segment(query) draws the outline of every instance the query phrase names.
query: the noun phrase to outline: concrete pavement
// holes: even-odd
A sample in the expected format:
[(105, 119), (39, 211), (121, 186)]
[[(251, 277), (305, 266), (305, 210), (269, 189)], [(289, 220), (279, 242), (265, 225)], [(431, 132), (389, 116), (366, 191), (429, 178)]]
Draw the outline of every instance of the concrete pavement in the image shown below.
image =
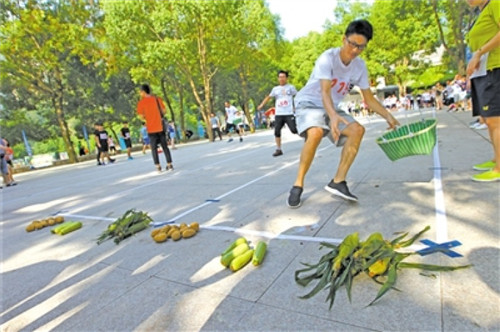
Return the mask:
[[(247, 135), (242, 142), (220, 142), (184, 145), (173, 151), (175, 171), (156, 174), (150, 155), (135, 154), (132, 162), (120, 155), (116, 164), (98, 167), (92, 162), (47, 169), (17, 175), (19, 186), (2, 189), (2, 247), (0, 324), (2, 331), (126, 331), (196, 331), (318, 331), (463, 331), (500, 330), (499, 226), (500, 216), (500, 183), (476, 183), (471, 181), (472, 165), (490, 159), (493, 151), (486, 132), (469, 129), (470, 113), (449, 113), (441, 111), (436, 114), (438, 119), (438, 144), (434, 155), (409, 157), (392, 163), (375, 143), (387, 125), (378, 117), (358, 119), (367, 129), (360, 151), (347, 179), (351, 191), (360, 198), (355, 204), (335, 198), (323, 189), (334, 173), (341, 152), (324, 139), (306, 179), (302, 208), (294, 210), (287, 208), (285, 201), (295, 178), (302, 140), (284, 130), (283, 156), (273, 159), (274, 141), (271, 130)], [(475, 264), (470, 269), (438, 274), (436, 278), (424, 277), (417, 271), (403, 270), (396, 285), (402, 292), (390, 291), (375, 306), (365, 307), (376, 295), (378, 287), (366, 275), (355, 278), (351, 304), (343, 290), (339, 292), (332, 310), (328, 310), (324, 291), (308, 301), (298, 299), (308, 291), (294, 283), (294, 271), (302, 267), (301, 262), (315, 262), (325, 251), (319, 251), (318, 237), (336, 241), (357, 230), (363, 238), (376, 231), (391, 239), (396, 231), (418, 232), (428, 224), (433, 228), (423, 237), (440, 242), (456, 239), (463, 244), (455, 249), (465, 257), (452, 259), (439, 253), (411, 260), (432, 264), (454, 265)], [(97, 246), (95, 240), (110, 222), (131, 208), (147, 211), (156, 222), (200, 222), (202, 230), (193, 239), (155, 244), (146, 230), (116, 246), (111, 240)], [(219, 265), (220, 253), (241, 234), (254, 243), (260, 240), (268, 241), (268, 252), (262, 267), (248, 266), (235, 274)], [(57, 213), (63, 213), (83, 222), (83, 228), (62, 237), (51, 234), (48, 228), (27, 234), (24, 229), (31, 220), (44, 218)], [(415, 122), (421, 115), (411, 111), (408, 119)], [(395, 115), (404, 124), (403, 112)], [(432, 117), (433, 113), (427, 109), (423, 116)]]

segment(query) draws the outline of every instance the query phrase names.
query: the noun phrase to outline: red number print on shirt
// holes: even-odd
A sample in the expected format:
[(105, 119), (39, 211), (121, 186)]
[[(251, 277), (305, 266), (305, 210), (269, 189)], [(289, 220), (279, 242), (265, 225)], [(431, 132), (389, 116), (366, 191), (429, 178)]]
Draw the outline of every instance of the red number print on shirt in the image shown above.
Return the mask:
[[(339, 83), (339, 88), (337, 89), (337, 93), (344, 95), (349, 91), (349, 84), (346, 82), (343, 81)], [(332, 79), (331, 87), (332, 89), (335, 88), (336, 84), (338, 83), (338, 79), (334, 78), (335, 79)]]

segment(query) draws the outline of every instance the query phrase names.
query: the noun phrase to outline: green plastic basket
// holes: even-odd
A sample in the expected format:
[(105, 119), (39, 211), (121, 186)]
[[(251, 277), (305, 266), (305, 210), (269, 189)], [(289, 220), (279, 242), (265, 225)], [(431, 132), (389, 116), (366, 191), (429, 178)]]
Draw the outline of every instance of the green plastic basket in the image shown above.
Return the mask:
[(431, 119), (427, 120), (424, 120), (399, 127), (398, 129), (388, 132), (376, 140), (377, 143), (392, 162), (393, 161), (406, 157), (416, 155), (426, 155), (431, 153), (436, 142), (436, 119)]

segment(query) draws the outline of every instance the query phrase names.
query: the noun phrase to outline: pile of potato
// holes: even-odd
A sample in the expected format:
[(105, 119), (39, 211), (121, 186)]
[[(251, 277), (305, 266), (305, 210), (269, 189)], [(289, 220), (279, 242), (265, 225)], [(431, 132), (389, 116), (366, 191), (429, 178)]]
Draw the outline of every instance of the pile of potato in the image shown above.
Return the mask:
[(36, 220), (32, 221), (26, 228), (26, 232), (30, 232), (41, 229), (48, 226), (52, 226), (56, 224), (59, 224), (64, 222), (64, 217), (62, 216), (58, 216), (54, 217), (51, 217), (46, 219)]
[(168, 237), (175, 241), (177, 241), (182, 238), (189, 238), (194, 236), (199, 230), (199, 225), (196, 221), (188, 225), (186, 223), (182, 223), (179, 225), (167, 225), (161, 228), (154, 229), (151, 233), (151, 236), (155, 242), (160, 243), (167, 241)]

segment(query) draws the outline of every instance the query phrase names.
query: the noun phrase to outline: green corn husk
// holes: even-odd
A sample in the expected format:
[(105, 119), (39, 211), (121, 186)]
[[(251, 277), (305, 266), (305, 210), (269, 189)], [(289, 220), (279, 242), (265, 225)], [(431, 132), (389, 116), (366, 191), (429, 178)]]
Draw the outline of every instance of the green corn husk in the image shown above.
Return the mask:
[(421, 235), (429, 230), (430, 225), (407, 240), (408, 233), (403, 233), (390, 241), (384, 239), (380, 233), (373, 233), (364, 241), (359, 241), (358, 234), (354, 233), (347, 236), (339, 246), (329, 243), (320, 242), (320, 249), (325, 248), (331, 249), (315, 264), (300, 263), (306, 267), (295, 271), (295, 282), (304, 288), (315, 281), (315, 285), (307, 294), (300, 296), (301, 300), (311, 298), (323, 290), (328, 290), (327, 301), (331, 310), (337, 293), (341, 287), (345, 287), (349, 301), (351, 301), (351, 292), (354, 278), (361, 273), (367, 273), (373, 281), (381, 286), (375, 298), (367, 306), (371, 306), (390, 290), (400, 291), (395, 287), (399, 271), (407, 268), (418, 269), (425, 271), (444, 272), (467, 268), (472, 265), (456, 266), (445, 266), (403, 262), (406, 258), (416, 254), (416, 252), (398, 252), (397, 248), (410, 247)]
[(107, 229), (101, 233), (101, 234), (97, 239), (97, 244), (100, 244), (108, 239), (115, 238), (115, 243), (117, 244), (126, 238), (142, 230), (147, 228), (152, 221), (151, 217), (149, 217), (147, 213), (140, 211), (135, 211), (135, 209), (131, 209), (127, 211), (122, 216), (112, 223), (108, 225)]

